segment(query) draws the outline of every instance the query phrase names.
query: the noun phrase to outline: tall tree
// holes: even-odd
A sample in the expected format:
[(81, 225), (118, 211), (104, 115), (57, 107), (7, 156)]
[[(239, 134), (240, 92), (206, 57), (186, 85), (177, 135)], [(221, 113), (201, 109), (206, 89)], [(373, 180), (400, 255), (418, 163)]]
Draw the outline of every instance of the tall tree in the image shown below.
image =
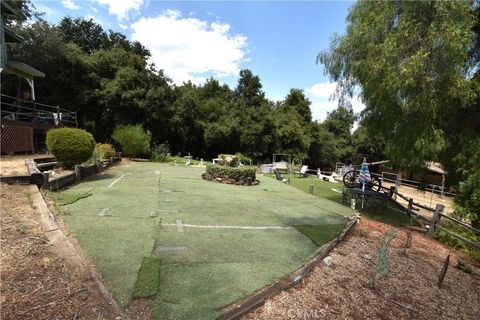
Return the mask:
[(260, 107), (265, 101), (265, 95), (262, 89), (262, 85), (259, 77), (255, 75), (248, 69), (240, 70), (239, 76), (240, 76), (235, 92), (238, 98), (242, 100), (247, 108)]
[[(423, 166), (425, 161), (440, 160), (446, 165), (453, 183), (463, 180), (470, 186), (464, 193), (470, 196), (479, 194), (480, 178), (472, 169), (462, 170), (467, 155), (477, 154), (470, 149), (476, 142), (480, 133), (479, 73), (478, 29), (479, 1), (463, 0), (459, 1), (387, 1), (381, 2), (359, 1), (353, 5), (347, 19), (347, 35), (334, 37), (331, 42), (330, 49), (319, 54), (318, 61), (324, 64), (328, 73), (337, 82), (341, 98), (351, 96), (359, 87), (367, 109), (362, 113), (363, 121), (369, 132), (375, 132), (385, 139), (388, 157), (396, 164), (403, 166)], [(478, 223), (480, 218), (480, 206), (477, 200), (476, 205), (470, 206), (469, 212), (476, 212), (471, 221)], [(468, 197), (459, 202), (466, 208)]]
[(472, 28), (474, 20), (471, 10), (472, 1), (386, 1), (382, 2), (360, 1), (354, 4), (347, 18), (347, 34), (341, 37), (337, 35), (332, 39), (330, 49), (319, 54), (318, 60), (325, 65), (327, 71), (339, 85), (341, 96), (351, 96), (357, 87), (361, 88), (366, 107), (362, 115), (365, 119), (365, 125), (386, 138), (390, 158), (400, 164), (407, 165), (420, 165), (425, 160), (438, 159), (440, 154), (447, 148), (447, 138), (445, 132), (449, 118), (460, 109), (469, 107), (476, 92), (469, 84), (467, 65), (469, 47), (472, 41)]
[(309, 124), (312, 120), (312, 116), (310, 107), (311, 103), (309, 99), (304, 94), (303, 90), (299, 89), (292, 88), (286, 98), (283, 104), (291, 107), (302, 117), (302, 121)]
[(326, 120), (322, 124), (325, 128), (325, 129), (333, 134), (337, 142), (337, 146), (339, 154), (339, 160), (345, 163), (352, 163), (358, 159), (353, 159), (353, 155), (352, 140), (351, 131), (353, 127), (356, 117), (352, 109), (339, 106), (338, 108), (328, 113)]

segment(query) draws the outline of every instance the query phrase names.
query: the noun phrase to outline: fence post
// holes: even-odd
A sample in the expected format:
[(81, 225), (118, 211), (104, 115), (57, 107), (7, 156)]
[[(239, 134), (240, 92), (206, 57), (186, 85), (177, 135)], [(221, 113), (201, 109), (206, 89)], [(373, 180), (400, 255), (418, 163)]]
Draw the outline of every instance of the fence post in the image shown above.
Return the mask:
[(396, 190), (395, 186), (391, 186), (389, 191), (388, 195), (391, 199), (395, 194), (395, 190)]
[(441, 214), (443, 213), (445, 206), (441, 204), (437, 204), (432, 218), (430, 222), (429, 228), (427, 232), (427, 236), (428, 238), (432, 238), (435, 232), (435, 228), (436, 224), (440, 221)]
[(80, 181), (81, 179), (81, 170), (82, 166), (80, 165), (75, 165), (75, 176), (77, 181)]
[(314, 185), (312, 184), (309, 185), (309, 190), (310, 194), (313, 194), (314, 190)]
[(60, 109), (59, 105), (56, 106), (57, 112), (57, 121), (56, 125), (59, 126), (57, 125), (61, 125), (60, 113)]
[(413, 211), (413, 198), (409, 198), (407, 209), (407, 214), (410, 215), (411, 215), (411, 214)]

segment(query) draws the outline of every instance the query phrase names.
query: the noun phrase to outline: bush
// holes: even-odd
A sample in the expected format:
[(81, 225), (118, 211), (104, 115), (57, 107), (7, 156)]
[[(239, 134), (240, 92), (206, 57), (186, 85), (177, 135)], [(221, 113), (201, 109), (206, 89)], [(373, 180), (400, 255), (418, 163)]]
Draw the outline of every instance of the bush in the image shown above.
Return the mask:
[(99, 157), (100, 160), (108, 160), (112, 157), (116, 157), (116, 153), (114, 148), (111, 144), (101, 143), (97, 143), (95, 147), (94, 153), (97, 153)]
[(116, 126), (112, 135), (112, 138), (120, 144), (122, 148), (123, 153), (127, 156), (133, 157), (150, 152), (150, 142), (151, 138), (150, 134), (144, 131), (143, 127), (139, 124), (140, 125), (120, 125)]
[(239, 152), (234, 155), (237, 157), (238, 157), (240, 162), (244, 165), (251, 165), (252, 163), (252, 159), (249, 157)]
[(168, 162), (170, 156), (169, 152), (169, 148), (168, 144), (161, 144), (159, 145), (155, 145), (152, 151), (151, 160), (151, 161), (160, 162)]
[(233, 167), (214, 165), (207, 165), (206, 169), (206, 173), (210, 175), (213, 179), (220, 178), (223, 180), (232, 179), (236, 182), (246, 181), (249, 177), (252, 182), (256, 180), (256, 167)]
[(227, 166), (234, 167), (238, 166), (240, 159), (236, 155), (226, 154), (219, 154), (218, 158), (219, 157), (220, 158), (219, 165), (223, 165)]
[(73, 168), (75, 164), (80, 164), (88, 160), (92, 155), (95, 145), (95, 141), (92, 135), (85, 130), (73, 128), (61, 128), (57, 129), (52, 129), (47, 132), (46, 142), (49, 152), (55, 156), (62, 166), (66, 168)]
[[(480, 250), (472, 248), (466, 244), (462, 241), (450, 235), (446, 232), (442, 230), (435, 231), (434, 237), (436, 240), (445, 244), (448, 246), (462, 250), (463, 252), (475, 261), (480, 263)], [(480, 245), (480, 236), (474, 234), (474, 232), (450, 222), (446, 222), (441, 225), (450, 231), (455, 233), (466, 239), (471, 241)]]

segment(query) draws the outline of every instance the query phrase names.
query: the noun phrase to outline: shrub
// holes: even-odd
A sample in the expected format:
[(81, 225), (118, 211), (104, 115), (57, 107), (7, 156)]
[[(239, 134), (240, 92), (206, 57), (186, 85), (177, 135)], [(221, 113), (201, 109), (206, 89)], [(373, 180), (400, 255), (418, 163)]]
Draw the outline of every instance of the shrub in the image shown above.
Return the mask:
[(240, 159), (236, 155), (226, 154), (219, 154), (219, 156), (218, 156), (220, 159), (219, 164), (222, 165), (233, 167), (234, 167), (238, 166)]
[(115, 157), (116, 155), (115, 149), (114, 148), (111, 144), (103, 143), (97, 143), (95, 147), (94, 153), (98, 153), (100, 160), (108, 160), (112, 157)]
[(251, 165), (252, 163), (252, 159), (249, 157), (241, 153), (236, 153), (235, 156), (238, 157), (240, 162), (244, 165)]
[(232, 179), (236, 182), (245, 181), (250, 178), (252, 182), (255, 181), (256, 175), (256, 167), (233, 167), (214, 165), (207, 165), (206, 169), (206, 173), (210, 175), (214, 179), (218, 178), (225, 179)]
[(122, 148), (123, 153), (127, 156), (134, 157), (139, 155), (143, 153), (148, 153), (150, 149), (150, 142), (151, 138), (150, 134), (144, 131), (143, 127), (139, 124), (140, 125), (120, 125), (116, 126), (112, 135), (112, 138), (120, 144)]
[(168, 144), (161, 144), (159, 145), (155, 145), (152, 151), (151, 160), (151, 161), (162, 162), (168, 162), (170, 156), (169, 152), (169, 148)]
[(57, 129), (52, 129), (48, 131), (46, 141), (47, 146), (49, 151), (55, 156), (62, 166), (66, 168), (73, 168), (74, 165), (87, 161), (92, 155), (95, 145), (95, 141), (92, 135), (85, 130), (73, 128), (61, 128)]
[[(448, 246), (462, 250), (464, 253), (477, 262), (480, 262), (480, 250), (476, 249), (470, 247), (462, 241), (450, 235), (446, 232), (442, 230), (435, 231), (434, 237), (436, 240), (445, 244)], [(453, 223), (445, 222), (441, 224), (444, 228), (459, 235), (464, 238), (480, 245), (480, 236), (476, 235), (473, 231), (471, 231)]]

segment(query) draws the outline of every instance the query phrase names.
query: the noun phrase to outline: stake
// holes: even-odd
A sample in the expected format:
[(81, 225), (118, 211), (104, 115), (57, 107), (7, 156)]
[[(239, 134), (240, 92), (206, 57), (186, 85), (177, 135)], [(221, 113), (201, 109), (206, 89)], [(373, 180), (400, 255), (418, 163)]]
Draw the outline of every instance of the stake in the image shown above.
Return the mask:
[(438, 287), (441, 287), (442, 284), (445, 276), (448, 269), (449, 261), (450, 257), (450, 253), (449, 253), (444, 262), (444, 264), (438, 279)]

